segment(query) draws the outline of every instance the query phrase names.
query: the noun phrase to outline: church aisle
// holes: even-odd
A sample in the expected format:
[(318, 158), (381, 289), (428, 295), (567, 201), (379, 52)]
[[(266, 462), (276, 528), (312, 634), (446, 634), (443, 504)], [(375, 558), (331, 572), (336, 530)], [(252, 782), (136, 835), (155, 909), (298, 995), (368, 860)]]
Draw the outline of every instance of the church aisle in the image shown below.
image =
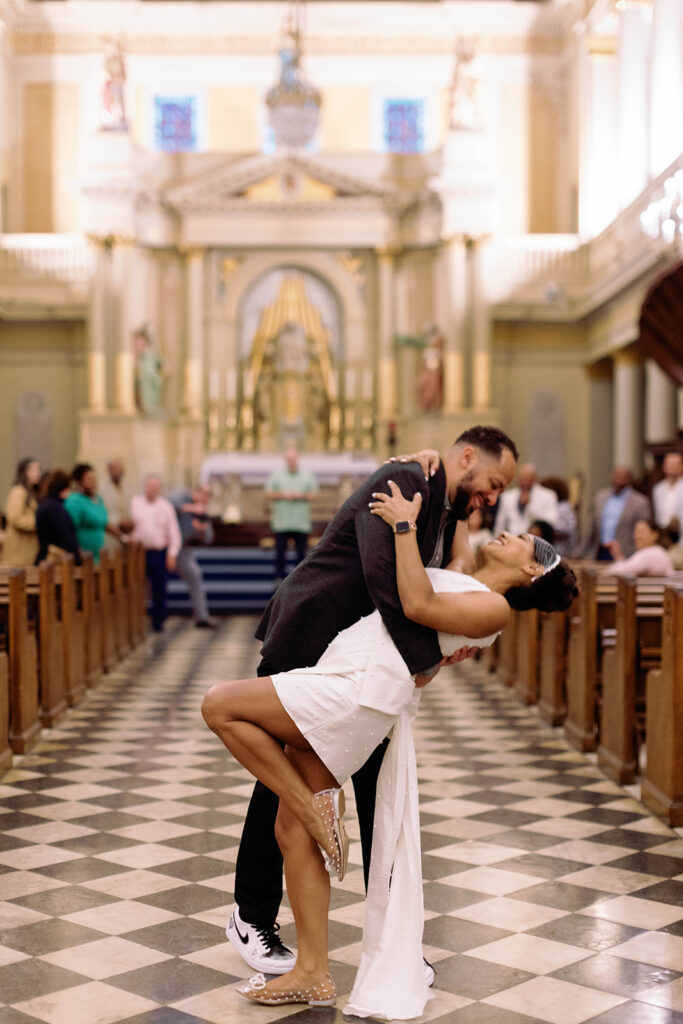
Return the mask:
[[(258, 657), (252, 616), (225, 619), (211, 635), (172, 619), (164, 638), (151, 638), (0, 781), (0, 1024), (265, 1024), (288, 1016), (303, 1024), (340, 1024), (359, 955), (364, 907), (359, 843), (352, 844), (350, 870), (343, 884), (334, 884), (330, 928), (332, 971), (340, 993), (337, 1008), (265, 1008), (247, 1004), (234, 989), (250, 972), (223, 933), (232, 909), (235, 855), (252, 782), (203, 725), (199, 705), (208, 680), (253, 674)], [(683, 1021), (683, 842), (601, 772), (474, 664), (442, 673), (425, 691), (416, 733), (420, 779), (426, 915), (425, 952), (437, 970), (436, 987), (423, 1020), (451, 1024), (679, 1024)], [(280, 919), (285, 943), (295, 939), (290, 911), (284, 906)], [(351, 805), (349, 814), (351, 838), (359, 836)]]

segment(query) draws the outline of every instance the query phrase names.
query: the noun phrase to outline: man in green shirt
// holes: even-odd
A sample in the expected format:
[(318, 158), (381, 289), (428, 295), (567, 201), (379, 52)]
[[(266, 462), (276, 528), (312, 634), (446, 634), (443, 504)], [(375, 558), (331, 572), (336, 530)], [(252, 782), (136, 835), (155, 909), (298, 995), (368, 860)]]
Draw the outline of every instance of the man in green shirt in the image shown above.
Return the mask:
[(309, 499), (318, 491), (318, 484), (313, 474), (299, 467), (299, 456), (296, 449), (290, 447), (285, 454), (285, 467), (272, 473), (266, 484), (266, 498), (272, 501), (271, 528), (274, 534), (276, 543), (275, 576), (276, 583), (285, 577), (285, 556), (288, 542), (290, 538), (294, 540), (296, 551), (296, 564), (302, 561), (305, 556), (307, 548), (307, 539), (312, 527)]

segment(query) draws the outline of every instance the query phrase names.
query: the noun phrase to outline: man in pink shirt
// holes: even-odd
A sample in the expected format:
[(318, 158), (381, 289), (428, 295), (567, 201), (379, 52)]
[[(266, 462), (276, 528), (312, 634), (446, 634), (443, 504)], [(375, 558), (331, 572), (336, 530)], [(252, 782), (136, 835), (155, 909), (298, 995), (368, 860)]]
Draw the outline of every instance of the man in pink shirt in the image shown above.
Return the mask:
[(182, 544), (176, 513), (171, 503), (161, 495), (162, 481), (158, 475), (150, 474), (144, 480), (144, 493), (133, 497), (131, 501), (131, 518), (134, 524), (131, 539), (140, 542), (145, 549), (146, 575), (150, 582), (152, 627), (155, 632), (161, 632), (166, 615), (166, 586), (168, 572), (175, 570), (176, 560)]

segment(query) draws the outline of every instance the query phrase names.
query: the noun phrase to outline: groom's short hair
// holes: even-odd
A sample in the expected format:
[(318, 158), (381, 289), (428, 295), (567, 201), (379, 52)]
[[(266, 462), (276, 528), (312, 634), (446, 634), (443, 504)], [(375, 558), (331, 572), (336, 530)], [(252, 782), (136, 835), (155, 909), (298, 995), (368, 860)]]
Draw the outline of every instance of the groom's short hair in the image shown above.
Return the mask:
[(497, 427), (479, 425), (468, 429), (459, 436), (454, 443), (468, 445), (479, 448), (498, 459), (501, 457), (503, 449), (507, 448), (512, 454), (516, 462), (519, 458), (519, 454), (515, 445), (509, 436)]

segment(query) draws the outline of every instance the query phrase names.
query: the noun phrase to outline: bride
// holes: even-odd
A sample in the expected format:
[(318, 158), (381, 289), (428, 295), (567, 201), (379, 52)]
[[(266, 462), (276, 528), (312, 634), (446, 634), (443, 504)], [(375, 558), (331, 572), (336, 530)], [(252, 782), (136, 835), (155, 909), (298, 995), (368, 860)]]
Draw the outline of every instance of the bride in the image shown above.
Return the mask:
[[(315, 666), (264, 677), (217, 684), (206, 694), (201, 711), (207, 723), (237, 760), (280, 798), (275, 834), (283, 854), (287, 889), (297, 931), (298, 953), (293, 971), (267, 981), (261, 973), (237, 990), (249, 1000), (268, 1005), (292, 1003), (332, 1005), (337, 997), (328, 962), (329, 873), (344, 878), (348, 859), (348, 839), (344, 825), (344, 793), (340, 787), (387, 735), (392, 734), (378, 783), (373, 844), (361, 963), (346, 1011), (361, 1016), (405, 1019), (421, 1015), (429, 995), (424, 976), (421, 947), (423, 916), (415, 755), (410, 724), (417, 710), (419, 691), (376, 611), (339, 633)], [(369, 511), (395, 531), (396, 582), (405, 617), (437, 631), (444, 659), (465, 643), (486, 646), (509, 621), (510, 608), (566, 609), (577, 592), (575, 575), (550, 544), (535, 536), (502, 534), (480, 550), (482, 565), (471, 577), (449, 569), (425, 569), (420, 558), (415, 523), (422, 503), (419, 493), (408, 501), (392, 481), (389, 494), (374, 492)]]

